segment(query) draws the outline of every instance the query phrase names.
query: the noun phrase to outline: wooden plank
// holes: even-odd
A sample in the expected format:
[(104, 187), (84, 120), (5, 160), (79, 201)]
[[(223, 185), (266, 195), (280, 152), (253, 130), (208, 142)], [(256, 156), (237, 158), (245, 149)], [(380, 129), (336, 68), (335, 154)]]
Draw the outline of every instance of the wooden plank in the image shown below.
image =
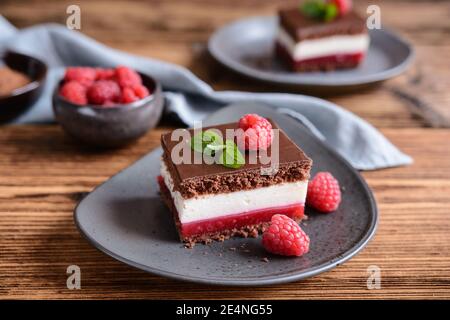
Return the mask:
[[(283, 285), (254, 288), (215, 287), (178, 282), (154, 276), (119, 263), (94, 249), (79, 235), (72, 221), (72, 209), (81, 195), (157, 146), (159, 135), (166, 129), (157, 129), (149, 133), (135, 144), (117, 151), (98, 152), (81, 146), (67, 137), (56, 126), (9, 126), (0, 129), (0, 200), (0, 298), (95, 298), (219, 298), (289, 299), (300, 298), (450, 298), (450, 222), (448, 218), (450, 203), (450, 148), (447, 142), (450, 138), (450, 130), (412, 128), (408, 129), (383, 129), (383, 133), (406, 152), (414, 157), (415, 163), (411, 166), (363, 173), (377, 198), (381, 216), (379, 229), (375, 238), (361, 254), (334, 270), (304, 281)], [(72, 264), (80, 265), (82, 272), (82, 289), (73, 291), (66, 289), (66, 267)], [(370, 265), (380, 266), (382, 274), (382, 290), (366, 289), (367, 269)]]

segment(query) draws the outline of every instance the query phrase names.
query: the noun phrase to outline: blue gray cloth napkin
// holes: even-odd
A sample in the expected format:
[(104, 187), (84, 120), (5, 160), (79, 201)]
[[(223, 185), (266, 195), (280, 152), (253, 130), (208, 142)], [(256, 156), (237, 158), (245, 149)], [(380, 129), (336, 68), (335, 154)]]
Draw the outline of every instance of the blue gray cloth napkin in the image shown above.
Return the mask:
[(400, 151), (370, 124), (353, 114), (329, 102), (320, 99), (302, 95), (281, 93), (254, 93), (230, 91), (216, 91), (184, 67), (150, 58), (132, 55), (109, 48), (82, 34), (57, 24), (43, 24), (18, 30), (0, 15), (0, 52), (9, 49), (34, 56), (45, 61), (50, 68), (44, 94), (28, 112), (15, 121), (15, 123), (39, 123), (53, 121), (53, 115), (51, 107), (51, 93), (58, 80), (62, 77), (65, 66), (84, 65), (111, 67), (118, 65), (126, 65), (140, 71), (151, 75), (162, 83), (166, 100), (166, 112), (175, 112), (183, 122), (189, 125), (204, 118), (210, 113), (228, 104), (243, 102), (263, 103), (272, 106), (302, 122), (351, 163), (356, 169), (369, 170), (411, 164), (412, 159)]

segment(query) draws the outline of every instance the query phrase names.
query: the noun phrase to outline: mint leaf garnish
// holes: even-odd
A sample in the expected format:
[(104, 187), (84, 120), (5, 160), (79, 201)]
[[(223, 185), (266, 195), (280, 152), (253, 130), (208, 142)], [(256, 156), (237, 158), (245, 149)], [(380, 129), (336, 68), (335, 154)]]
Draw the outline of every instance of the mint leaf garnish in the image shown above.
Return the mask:
[(217, 151), (221, 150), (225, 148), (225, 145), (217, 143), (210, 143), (212, 144), (208, 144), (205, 149), (209, 149), (213, 151)]
[(190, 145), (193, 150), (197, 152), (203, 153), (203, 148), (204, 150), (203, 143), (203, 133), (201, 132), (192, 137), (190, 141)]
[(321, 18), (323, 14), (325, 3), (321, 1), (306, 1), (301, 5), (300, 9), (304, 15), (305, 15), (312, 18)]
[(233, 140), (226, 140), (224, 143), (221, 135), (216, 132), (212, 130), (208, 130), (198, 133), (191, 138), (190, 143), (191, 148), (195, 151), (210, 156), (214, 157), (216, 153), (222, 150), (222, 154), (218, 154), (218, 162), (224, 166), (227, 167), (236, 169), (241, 167), (245, 163), (245, 159), (237, 146)]
[(207, 147), (211, 150), (216, 150), (213, 148), (217, 148), (217, 150), (220, 150), (219, 146), (223, 146), (223, 140), (221, 136), (216, 132), (212, 130), (207, 130), (202, 132), (198, 133), (191, 138), (190, 143), (191, 148), (195, 151), (201, 153), (203, 153)]
[(241, 166), (245, 164), (245, 159), (244, 157), (233, 140), (226, 140), (225, 143), (224, 149), (220, 158), (219, 157), (219, 161), (223, 166), (236, 169), (240, 168)]
[(338, 14), (338, 10), (337, 6), (333, 3), (328, 3), (327, 5), (326, 3), (323, 19), (326, 21), (330, 21), (334, 20), (337, 16)]
[(203, 153), (211, 157), (214, 157), (217, 151), (219, 151), (225, 148), (225, 145), (223, 145), (222, 140), (221, 138), (219, 142), (219, 140), (215, 140), (215, 141), (205, 146)]
[(309, 0), (305, 2), (300, 6), (300, 11), (306, 16), (315, 19), (319, 19), (328, 22), (333, 20), (337, 17), (339, 13), (338, 8), (335, 3), (326, 2), (322, 0)]

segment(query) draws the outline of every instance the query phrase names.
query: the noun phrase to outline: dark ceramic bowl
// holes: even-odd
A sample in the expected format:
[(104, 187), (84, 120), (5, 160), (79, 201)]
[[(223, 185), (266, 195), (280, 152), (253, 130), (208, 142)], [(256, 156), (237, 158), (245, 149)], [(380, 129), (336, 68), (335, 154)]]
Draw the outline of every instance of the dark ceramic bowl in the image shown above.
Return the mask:
[(111, 107), (104, 107), (92, 105), (85, 105), (81, 106), (68, 101), (59, 94), (59, 85), (55, 88), (53, 96), (53, 108), (56, 119), (67, 133), (81, 141), (92, 145), (104, 147), (117, 147), (127, 144), (143, 135), (150, 129), (156, 126), (161, 117), (164, 103), (161, 86), (154, 79), (147, 75), (140, 73), (143, 83), (149, 90), (152, 94), (145, 98), (129, 104), (118, 104)]
[(47, 71), (47, 67), (45, 63), (33, 57), (27, 55), (14, 52), (7, 52), (0, 58), (5, 65), (12, 69), (20, 72), (28, 76), (32, 81), (28, 84), (15, 90), (10, 94), (6, 96), (0, 96), (0, 123), (12, 120), (27, 111), (36, 101), (40, 96), (45, 82)]

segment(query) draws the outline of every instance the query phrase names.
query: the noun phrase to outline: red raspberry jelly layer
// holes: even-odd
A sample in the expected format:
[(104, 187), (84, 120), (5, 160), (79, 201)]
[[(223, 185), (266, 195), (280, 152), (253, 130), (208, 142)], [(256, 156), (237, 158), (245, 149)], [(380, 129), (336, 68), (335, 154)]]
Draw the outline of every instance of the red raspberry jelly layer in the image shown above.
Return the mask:
[(292, 70), (297, 71), (307, 71), (330, 70), (348, 68), (352, 68), (357, 66), (361, 63), (365, 56), (364, 52), (353, 53), (349, 54), (341, 54), (309, 59), (303, 60), (294, 60), (288, 51), (281, 44), (277, 43), (276, 46), (276, 53)]
[(274, 214), (283, 214), (295, 220), (300, 220), (304, 214), (304, 204), (293, 204), (287, 206), (267, 208), (229, 215), (216, 218), (192, 222), (181, 224), (181, 234), (185, 237), (214, 232), (219, 232), (224, 230), (239, 229), (247, 226), (259, 224), (265, 222), (269, 222)]
[[(267, 208), (232, 214), (225, 216), (186, 223), (179, 223), (178, 227), (180, 233), (183, 238), (193, 237), (192, 236), (243, 228), (247, 226), (255, 225), (270, 221), (272, 216), (275, 214), (283, 214), (295, 220), (301, 220), (304, 216), (304, 204), (301, 203), (282, 206)], [(158, 177), (158, 181), (161, 191), (167, 194), (169, 191), (164, 182), (162, 177)], [(172, 208), (175, 208), (172, 198)], [(178, 212), (175, 212), (176, 216), (178, 216)]]

